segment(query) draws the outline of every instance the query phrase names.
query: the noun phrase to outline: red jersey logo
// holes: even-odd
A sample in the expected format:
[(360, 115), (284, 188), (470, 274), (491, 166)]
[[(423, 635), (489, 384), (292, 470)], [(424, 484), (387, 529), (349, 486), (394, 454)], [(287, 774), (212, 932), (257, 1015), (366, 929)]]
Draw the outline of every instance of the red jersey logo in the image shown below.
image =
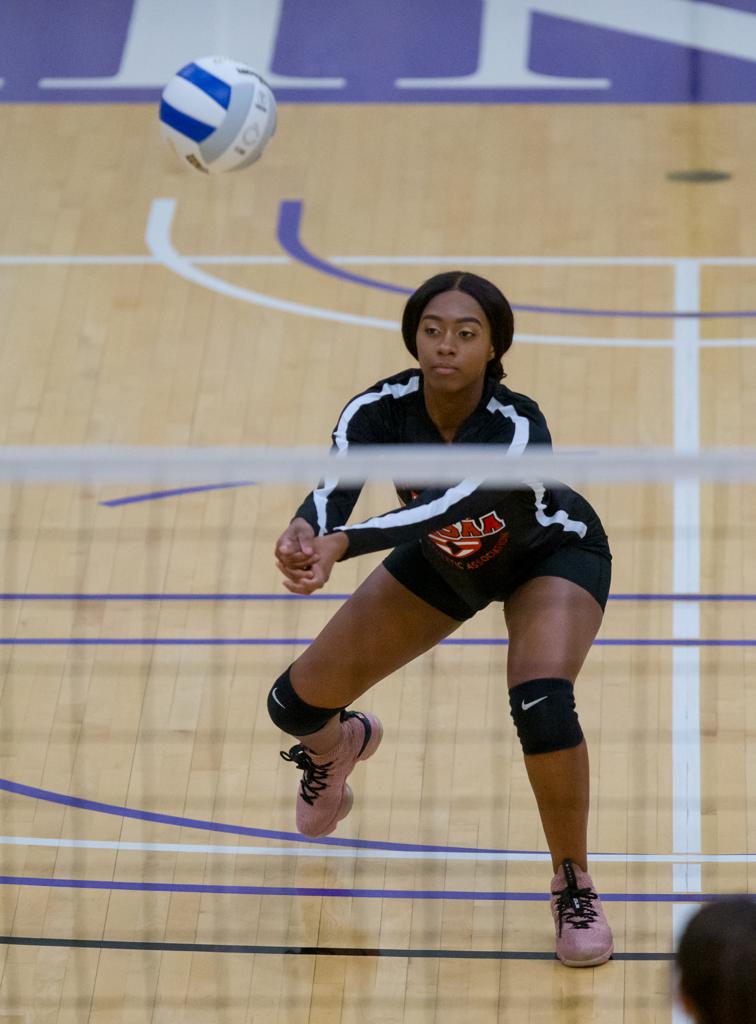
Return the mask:
[(506, 523), (493, 511), (479, 518), (473, 519), (466, 519), (442, 528), (428, 535), (429, 539), (446, 555), (456, 559), (465, 559), (479, 551), (485, 539), (505, 529)]

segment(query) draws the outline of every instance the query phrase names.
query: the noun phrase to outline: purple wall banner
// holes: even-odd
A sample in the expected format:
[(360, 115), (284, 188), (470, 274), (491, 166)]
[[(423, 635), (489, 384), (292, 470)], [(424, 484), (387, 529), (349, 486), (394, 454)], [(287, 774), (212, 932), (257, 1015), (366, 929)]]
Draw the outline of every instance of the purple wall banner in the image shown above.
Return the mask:
[(229, 55), (258, 68), (283, 102), (648, 103), (756, 103), (756, 0), (410, 0), (216, 0), (182, 0), (180, 8), (163, 0), (66, 0), (66, 4), (36, 0), (4, 0), (0, 7), (0, 102), (156, 102), (164, 83), (185, 63), (212, 52)]

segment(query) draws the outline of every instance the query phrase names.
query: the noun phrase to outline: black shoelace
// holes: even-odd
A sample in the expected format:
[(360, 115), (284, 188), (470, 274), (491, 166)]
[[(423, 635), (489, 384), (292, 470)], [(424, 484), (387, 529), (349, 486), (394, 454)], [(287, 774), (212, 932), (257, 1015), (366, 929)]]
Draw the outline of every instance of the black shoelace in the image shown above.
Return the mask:
[(327, 786), (328, 771), (332, 765), (332, 761), (322, 765), (314, 763), (303, 744), (296, 744), (287, 752), (281, 750), (280, 755), (285, 761), (292, 762), (304, 773), (300, 784), (302, 799), (312, 806), (320, 794)]
[(572, 864), (568, 861), (564, 861), (563, 867), (567, 883), (566, 887), (553, 893), (557, 897), (557, 906), (560, 936), (565, 925), (578, 929), (588, 929), (599, 915), (593, 904), (598, 898), (597, 893), (589, 887), (579, 888)]

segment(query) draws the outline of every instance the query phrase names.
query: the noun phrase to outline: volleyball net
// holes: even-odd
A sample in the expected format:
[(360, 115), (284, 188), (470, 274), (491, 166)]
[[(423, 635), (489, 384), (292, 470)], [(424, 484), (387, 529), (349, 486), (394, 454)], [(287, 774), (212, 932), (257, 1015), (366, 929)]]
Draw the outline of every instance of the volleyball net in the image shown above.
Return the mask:
[[(754, 700), (749, 682), (756, 647), (756, 449), (686, 452), (634, 449), (567, 449), (508, 457), (490, 446), (354, 448), (347, 456), (333, 456), (323, 447), (282, 448), (22, 447), (0, 449), (1, 575), (0, 608), (5, 774), (51, 791), (102, 796), (113, 804), (176, 810), (202, 821), (245, 822), (291, 832), (291, 787), (275, 773), (280, 738), (266, 716), (265, 699), (270, 685), (386, 553), (380, 552), (337, 565), (325, 589), (307, 598), (287, 594), (275, 566), (273, 546), (306, 493), (322, 479), (367, 484), (352, 517), (356, 522), (397, 506), (391, 480), (429, 486), (475, 479), (489, 486), (527, 486), (529, 481), (559, 480), (586, 494), (603, 521), (612, 545), (614, 581), (604, 625), (580, 682), (597, 699), (581, 704), (581, 717), (595, 749), (610, 754), (620, 779), (598, 794), (598, 806), (622, 823), (623, 842), (592, 834), (592, 848), (618, 857), (647, 855), (674, 868), (674, 878), (652, 883), (685, 895), (707, 889), (700, 870), (713, 849), (724, 889), (743, 891), (752, 836), (746, 806), (752, 805)], [(512, 764), (519, 764), (503, 692), (506, 632), (500, 611), (491, 606), (452, 635), (433, 662), (432, 679), (423, 665), (407, 669), (402, 701), (427, 701), (436, 741), (469, 746), (469, 761), (497, 758), (494, 744), (482, 752), (481, 730), (461, 704), (460, 679), (493, 709), (490, 726), (498, 742), (512, 745)], [(466, 806), (480, 802), (478, 845), (527, 851), (532, 846), (533, 808), (525, 795), (530, 832), (497, 833), (498, 798), (468, 793)], [(728, 809), (727, 850), (712, 844), (702, 809), (707, 799)], [(428, 749), (422, 717), (409, 715), (403, 742)], [(725, 755), (739, 787), (706, 790)], [(97, 826), (76, 817), (70, 829), (88, 840), (100, 837)], [(453, 841), (429, 825), (418, 833), (425, 844)], [(152, 842), (156, 832), (147, 818), (128, 833)], [(59, 828), (51, 808), (39, 810), (38, 830)], [(251, 770), (266, 772), (267, 788), (246, 785)], [(730, 732), (738, 741), (726, 756), (718, 744)], [(6, 850), (6, 875), (19, 869)], [(652, 791), (652, 810), (637, 810)], [(720, 866), (724, 855), (735, 857), (731, 869)]]
[(704, 482), (747, 482), (756, 480), (756, 448), (724, 448), (685, 452), (661, 448), (564, 448), (557, 451), (532, 449), (518, 456), (490, 445), (453, 445), (440, 451), (437, 445), (357, 446), (342, 454), (311, 446), (285, 448), (239, 447), (20, 446), (0, 447), (0, 481), (37, 483), (138, 484), (148, 480), (196, 486), (238, 482), (275, 483), (297, 483), (312, 486), (320, 478), (337, 478), (347, 485), (371, 481), (411, 480), (423, 485), (454, 483), (463, 478), (477, 478), (491, 485), (505, 484), (526, 486), (523, 481), (550, 478), (568, 483), (669, 483), (680, 480)]
[[(649, 594), (756, 594), (755, 533), (756, 448), (686, 451), (632, 448), (531, 449), (518, 456), (489, 445), (355, 446), (346, 453), (333, 453), (324, 447), (212, 447), (24, 446), (0, 448), (0, 493), (5, 524), (2, 534), (4, 593), (67, 591), (83, 593), (84, 584), (104, 592), (112, 582), (120, 593), (138, 587), (131, 573), (153, 578), (153, 594), (170, 589), (190, 593), (201, 576), (203, 593), (221, 592), (232, 576), (235, 593), (269, 591), (280, 584), (273, 565), (273, 545), (305, 494), (323, 480), (365, 487), (351, 519), (356, 522), (397, 506), (391, 481), (409, 482), (413, 487), (443, 487), (469, 480), (488, 488), (531, 488), (533, 482), (561, 481), (582, 492), (593, 502), (608, 532), (615, 555), (615, 590)], [(376, 561), (370, 558), (347, 561), (347, 579), (353, 584)], [(108, 566), (119, 570), (110, 581)], [(194, 567), (189, 586), (187, 565)], [(159, 580), (155, 566), (164, 566)]]

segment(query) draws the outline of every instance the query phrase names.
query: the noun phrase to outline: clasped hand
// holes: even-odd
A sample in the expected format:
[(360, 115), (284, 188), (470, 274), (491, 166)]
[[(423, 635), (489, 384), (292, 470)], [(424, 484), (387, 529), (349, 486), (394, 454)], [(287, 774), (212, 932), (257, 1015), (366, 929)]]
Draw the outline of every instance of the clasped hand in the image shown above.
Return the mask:
[(335, 562), (345, 554), (348, 547), (348, 540), (342, 532), (316, 537), (312, 526), (304, 519), (296, 518), (289, 525), (277, 541), (275, 549), (276, 563), (284, 578), (284, 586), (292, 593), (305, 595), (323, 587), (328, 580)]

